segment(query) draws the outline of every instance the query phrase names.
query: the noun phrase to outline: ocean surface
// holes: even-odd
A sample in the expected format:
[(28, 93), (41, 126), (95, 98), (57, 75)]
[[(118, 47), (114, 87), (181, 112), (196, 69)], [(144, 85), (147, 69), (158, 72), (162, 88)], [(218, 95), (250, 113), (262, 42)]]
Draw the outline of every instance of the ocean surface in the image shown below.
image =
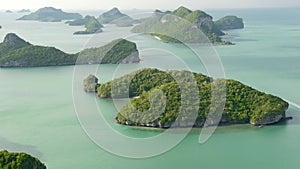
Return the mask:
[[(214, 169), (298, 169), (300, 165), (299, 157), (300, 153), (300, 99), (299, 94), (300, 78), (300, 9), (280, 9), (206, 10), (217, 19), (226, 15), (236, 15), (243, 18), (245, 23), (245, 29), (239, 30), (227, 31), (226, 39), (233, 41), (237, 45), (231, 46), (207, 46), (168, 44), (160, 42), (149, 36), (130, 34), (130, 28), (117, 28), (112, 25), (105, 26), (103, 34), (74, 36), (73, 32), (84, 29), (81, 27), (72, 27), (62, 23), (45, 23), (30, 21), (16, 21), (22, 14), (0, 12), (0, 40), (9, 32), (13, 32), (33, 44), (40, 45), (54, 46), (66, 52), (73, 53), (78, 52), (84, 48), (103, 45), (111, 40), (122, 37), (136, 42), (140, 51), (142, 62), (138, 64), (122, 65), (95, 65), (31, 68), (0, 69), (0, 148), (12, 151), (23, 151), (38, 157), (51, 169), (151, 169), (156, 168), (181, 169), (185, 168)], [(158, 135), (163, 131), (149, 130), (142, 130), (115, 124), (114, 117), (117, 112), (113, 101), (96, 99), (93, 94), (85, 94), (82, 89), (82, 79), (90, 74), (96, 74), (102, 83), (130, 72), (145, 67), (156, 67), (162, 69), (185, 69), (210, 75), (221, 70), (225, 70), (218, 75), (223, 75), (227, 78), (238, 80), (256, 89), (279, 96), (291, 103), (287, 114), (294, 119), (282, 124), (259, 128), (246, 125), (240, 125), (219, 127), (209, 140), (202, 144), (198, 143), (200, 129), (194, 129), (178, 144), (168, 151), (153, 157), (138, 159), (128, 158), (117, 155), (98, 145), (93, 138), (102, 139), (116, 147), (123, 147), (121, 140), (110, 137), (110, 133), (97, 125), (104, 122), (99, 117), (105, 119), (105, 124), (109, 125), (115, 131), (129, 137), (140, 138), (146, 138)], [(221, 65), (203, 61), (210, 57), (220, 58)], [(129, 152), (137, 151), (135, 146), (123, 146)], [(184, 135), (179, 132), (165, 136), (171, 138), (175, 135)], [(157, 142), (155, 146), (159, 146), (163, 142)]]

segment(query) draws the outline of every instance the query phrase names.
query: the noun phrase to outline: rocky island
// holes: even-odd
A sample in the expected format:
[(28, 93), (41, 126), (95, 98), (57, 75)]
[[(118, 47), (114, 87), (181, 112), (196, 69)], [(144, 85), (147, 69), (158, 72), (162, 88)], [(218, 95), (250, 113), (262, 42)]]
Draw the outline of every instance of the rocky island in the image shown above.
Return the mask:
[[(178, 127), (204, 127), (205, 122), (208, 117), (209, 110), (219, 110), (211, 105), (212, 97), (211, 93), (212, 83), (216, 88), (216, 92), (220, 92), (219, 86), (222, 80), (226, 84), (226, 101), (224, 111), (221, 118), (220, 124), (243, 124), (262, 125), (273, 124), (285, 119), (285, 113), (288, 108), (289, 104), (280, 98), (272, 95), (261, 92), (234, 80), (223, 80), (224, 79), (213, 80), (209, 77), (198, 73), (194, 73), (186, 71), (163, 71), (156, 69), (142, 69), (109, 82), (99, 85), (98, 80), (95, 76), (91, 75), (85, 80), (85, 91), (90, 92), (96, 91), (96, 95), (101, 98), (125, 98), (129, 95), (131, 99), (130, 103), (125, 104), (116, 117), (116, 122), (124, 125), (152, 127), (161, 128)], [(191, 75), (196, 80), (199, 91), (199, 97), (192, 91), (191, 82), (185, 78)], [(186, 90), (190, 93), (187, 97), (191, 99), (182, 103), (189, 106), (182, 107), (181, 99), (182, 95), (181, 90)], [(179, 78), (184, 87), (180, 89), (177, 82), (173, 77)], [(161, 102), (163, 96), (156, 91), (161, 91), (165, 94), (166, 100), (165, 104)], [(209, 125), (218, 125), (219, 123), (212, 118)], [(201, 97), (200, 102), (193, 102), (193, 98)], [(198, 113), (196, 116), (190, 113), (193, 110)], [(112, 94), (112, 85), (117, 87)], [(159, 103), (150, 101), (157, 98)], [(179, 118), (178, 116), (180, 110), (183, 112)], [(122, 86), (121, 84), (130, 84), (128, 89), (127, 85)], [(163, 112), (157, 112), (162, 110), (161, 107), (164, 107)], [(178, 117), (177, 123), (173, 124)], [(217, 102), (221, 100), (214, 100)]]
[(136, 21), (129, 16), (120, 12), (118, 8), (114, 8), (104, 13), (97, 18), (101, 24), (114, 24), (119, 27), (126, 27), (133, 26), (133, 25), (135, 22)]
[(219, 27), (217, 27), (223, 24), (220, 21), (218, 26), (213, 21), (213, 17), (204, 12), (205, 11), (197, 10), (193, 11), (182, 6), (177, 9), (173, 11), (169, 11), (163, 12), (159, 10), (155, 10), (152, 16), (133, 28), (131, 32), (138, 33), (147, 33), (152, 35), (163, 42), (176, 43), (184, 42), (185, 43), (211, 43), (215, 44), (228, 45), (232, 44), (231, 42), (227, 42), (222, 40), (221, 36), (225, 35)]
[(71, 21), (69, 21), (65, 22), (71, 26), (82, 26), (84, 25), (86, 29), (85, 31), (78, 31), (73, 34), (91, 34), (103, 32), (102, 31), (103, 26), (95, 17), (91, 16), (85, 16), (84, 18)]
[(85, 78), (83, 82), (84, 86), (84, 91), (87, 92), (91, 92), (89, 93), (96, 92), (97, 92), (97, 88), (101, 85), (98, 83), (98, 79), (97, 77), (93, 75), (90, 75), (86, 78)]
[(239, 18), (235, 16), (226, 16), (222, 18), (216, 21), (215, 20), (215, 24), (220, 30), (224, 30), (239, 29), (243, 29), (244, 27), (243, 19), (241, 18)]
[(46, 166), (42, 163), (36, 158), (29, 155), (25, 153), (11, 153), (5, 150), (4, 151), (0, 151), (0, 168), (3, 169), (46, 169)]
[(68, 54), (60, 50), (53, 47), (49, 47), (33, 45), (17, 36), (17, 35), (13, 33), (8, 33), (1, 44), (0, 42), (0, 67), (29, 67), (52, 66), (74, 65), (77, 64), (108, 64), (131, 63), (135, 63), (140, 61), (139, 57), (139, 53), (137, 47), (135, 43), (122, 39), (115, 40), (101, 47), (93, 48), (86, 49), (78, 53), (72, 54)]
[(23, 16), (16, 20), (32, 20), (44, 22), (60, 22), (63, 20), (68, 20), (79, 19), (83, 17), (79, 14), (77, 13), (69, 13), (65, 12), (60, 9), (58, 9), (51, 7), (44, 7), (28, 15)]

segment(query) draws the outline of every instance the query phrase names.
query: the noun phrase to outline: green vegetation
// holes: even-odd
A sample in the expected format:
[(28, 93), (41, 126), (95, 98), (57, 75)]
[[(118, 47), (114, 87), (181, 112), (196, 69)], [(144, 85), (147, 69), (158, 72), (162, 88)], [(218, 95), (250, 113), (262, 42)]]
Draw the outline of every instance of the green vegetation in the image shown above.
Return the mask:
[(83, 17), (80, 14), (76, 13), (68, 13), (64, 12), (60, 9), (58, 9), (51, 7), (44, 7), (46, 8), (42, 8), (28, 15), (26, 15), (16, 20), (34, 20), (44, 22), (59, 22), (63, 20), (66, 20), (79, 19)]
[(220, 30), (224, 30), (237, 29), (243, 29), (244, 27), (243, 19), (241, 18), (239, 18), (235, 16), (226, 16), (216, 21), (215, 24)]
[(79, 19), (72, 21), (65, 22), (67, 23), (71, 26), (80, 26), (84, 25), (86, 29), (85, 31), (80, 31), (73, 33), (76, 34), (89, 34), (98, 33), (102, 32), (102, 29), (101, 29), (103, 26), (95, 17), (91, 16), (86, 16), (85, 18)]
[(132, 29), (132, 32), (137, 33), (147, 33), (159, 37), (162, 41), (166, 42), (177, 43), (181, 42), (188, 43), (203, 43), (224, 44), (228, 45), (233, 43), (223, 41), (221, 38), (224, 34), (214, 23), (212, 17), (206, 13), (202, 11), (198, 10), (193, 11), (184, 7), (180, 7), (172, 12), (168, 11), (164, 12), (157, 10), (154, 12), (153, 16), (145, 20), (140, 24), (136, 26)]
[(14, 34), (11, 33), (6, 35), (3, 43), (0, 43), (0, 67), (25, 67), (48, 66), (60, 66), (64, 65), (87, 64), (106, 64), (131, 63), (140, 62), (139, 54), (135, 43), (128, 41), (124, 39), (120, 39), (113, 41), (102, 47), (86, 49), (79, 53), (73, 54), (67, 54), (60, 50), (53, 47), (46, 47), (33, 45), (25, 41)]
[(11, 153), (5, 150), (4, 151), (0, 151), (0, 168), (3, 169), (46, 169), (46, 166), (37, 159), (27, 154), (23, 153)]
[[(275, 123), (286, 117), (284, 116), (289, 104), (278, 97), (263, 93), (241, 83), (233, 80), (213, 80), (209, 77), (201, 74), (193, 73), (186, 71), (162, 71), (155, 69), (142, 69), (101, 85), (97, 89), (97, 96), (101, 98), (123, 98), (127, 97), (134, 98), (120, 110), (116, 118), (117, 122), (121, 124), (140, 126), (147, 126), (169, 128), (172, 124), (176, 127), (186, 127), (190, 126), (199, 127), (203, 127), (206, 119), (208, 118), (212, 119), (209, 125), (216, 125), (217, 121), (213, 121), (213, 117), (218, 115), (218, 104), (212, 106), (211, 102), (220, 103), (223, 98), (212, 98), (212, 88), (215, 89), (214, 92), (218, 93), (222, 92), (222, 88), (226, 83), (226, 88), (223, 88), (226, 92), (226, 100), (224, 112), (221, 118), (221, 124), (243, 124), (250, 123), (254, 125), (269, 124)], [(188, 77), (193, 76), (196, 82), (196, 89)], [(208, 116), (210, 109), (214, 112), (212, 116)], [(157, 91), (163, 91), (164, 96)], [(200, 102), (196, 101), (200, 96)], [(196, 116), (191, 112), (197, 112)], [(165, 96), (166, 102), (162, 101)], [(195, 89), (200, 91), (195, 93)], [(182, 113), (179, 117), (180, 109)], [(173, 124), (177, 118), (177, 123)]]
[(103, 24), (116, 24), (116, 26), (121, 27), (126, 27), (133, 26), (133, 25), (135, 22), (132, 18), (127, 15), (120, 12), (118, 8), (114, 8), (104, 13), (98, 17), (99, 22)]

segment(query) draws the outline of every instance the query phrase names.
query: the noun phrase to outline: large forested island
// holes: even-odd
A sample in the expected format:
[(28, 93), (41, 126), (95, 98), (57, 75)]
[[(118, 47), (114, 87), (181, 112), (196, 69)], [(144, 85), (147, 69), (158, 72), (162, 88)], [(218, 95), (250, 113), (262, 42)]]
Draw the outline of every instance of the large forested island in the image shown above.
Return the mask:
[(222, 24), (228, 22), (218, 22), (218, 27), (213, 20), (213, 17), (202, 11), (198, 10), (193, 11), (184, 7), (180, 7), (173, 11), (169, 11), (163, 12), (157, 9), (152, 16), (139, 25), (135, 26), (132, 30), (132, 32), (137, 33), (146, 33), (150, 34), (154, 36), (158, 39), (165, 42), (178, 43), (182, 42), (185, 43), (203, 43), (224, 44), (233, 44), (230, 42), (226, 42), (222, 40), (221, 36), (225, 35), (222, 31)]
[(46, 166), (42, 163), (36, 158), (24, 153), (11, 153), (5, 150), (4, 151), (0, 151), (0, 168), (3, 169), (46, 169)]
[(133, 63), (140, 62), (139, 55), (136, 44), (127, 40), (123, 39), (118, 39), (111, 42), (101, 47), (93, 48), (86, 49), (78, 53), (73, 54), (69, 54), (62, 51), (53, 47), (49, 47), (33, 45), (20, 38), (20, 37), (13, 33), (8, 33), (1, 44), (0, 42), (0, 67), (27, 67), (50, 66), (61, 66), (65, 65), (86, 64), (106, 64)]
[(58, 9), (51, 7), (43, 7), (45, 8), (41, 8), (35, 12), (31, 13), (32, 14), (25, 15), (18, 19), (16, 20), (32, 20), (44, 22), (59, 22), (63, 20), (68, 20), (79, 19), (83, 17), (80, 14), (76, 13), (69, 13), (65, 12), (60, 9)]
[[(275, 96), (258, 91), (235, 80), (213, 80), (209, 77), (198, 73), (193, 73), (186, 71), (163, 71), (156, 69), (142, 69), (119, 78), (104, 84), (99, 84), (98, 80), (95, 76), (91, 75), (84, 80), (85, 91), (90, 92), (96, 92), (97, 96), (101, 98), (125, 98), (129, 96), (132, 100), (122, 108), (115, 118), (117, 122), (124, 125), (141, 126), (164, 128), (175, 127), (203, 127), (206, 119), (210, 120), (209, 125), (218, 125), (218, 122), (211, 118), (215, 114), (208, 116), (210, 110), (217, 110), (219, 107), (212, 107), (212, 86), (216, 91), (214, 92), (221, 92), (221, 85), (226, 84), (225, 92), (226, 90), (226, 101), (224, 111), (221, 118), (220, 124), (244, 124), (263, 125), (276, 123), (285, 118), (285, 113), (288, 108), (289, 104), (280, 98)], [(191, 74), (196, 81), (200, 96), (195, 95), (197, 92), (193, 91), (192, 83), (189, 78)], [(166, 102), (161, 101), (164, 96), (158, 92), (160, 90), (165, 94)], [(189, 92), (188, 96), (181, 92), (182, 89)], [(193, 102), (197, 97), (201, 97), (200, 102)], [(191, 98), (187, 100), (181, 102), (181, 97)], [(194, 110), (198, 112), (196, 116), (190, 112)], [(179, 88), (178, 83), (183, 84), (184, 88)], [(214, 100), (215, 104), (221, 100)], [(182, 113), (178, 118), (180, 109)], [(173, 124), (178, 117), (176, 124)], [(130, 84), (128, 89), (126, 84)], [(153, 102), (153, 100), (158, 100), (158, 102)], [(114, 86), (114, 92), (111, 91)], [(176, 82), (173, 77), (176, 77)], [(181, 106), (182, 103), (186, 106)], [(163, 110), (163, 112), (157, 112)]]

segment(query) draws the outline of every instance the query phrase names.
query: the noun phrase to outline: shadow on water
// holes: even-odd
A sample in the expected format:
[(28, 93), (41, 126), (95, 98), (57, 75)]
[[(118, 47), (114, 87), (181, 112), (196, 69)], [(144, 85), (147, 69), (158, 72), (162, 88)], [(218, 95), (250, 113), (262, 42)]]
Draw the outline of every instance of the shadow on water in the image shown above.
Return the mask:
[(35, 157), (37, 157), (41, 160), (44, 161), (42, 152), (40, 152), (37, 148), (37, 147), (30, 145), (26, 145), (12, 142), (6, 139), (7, 138), (0, 137), (0, 149), (5, 150), (12, 152), (23, 152), (31, 155)]

